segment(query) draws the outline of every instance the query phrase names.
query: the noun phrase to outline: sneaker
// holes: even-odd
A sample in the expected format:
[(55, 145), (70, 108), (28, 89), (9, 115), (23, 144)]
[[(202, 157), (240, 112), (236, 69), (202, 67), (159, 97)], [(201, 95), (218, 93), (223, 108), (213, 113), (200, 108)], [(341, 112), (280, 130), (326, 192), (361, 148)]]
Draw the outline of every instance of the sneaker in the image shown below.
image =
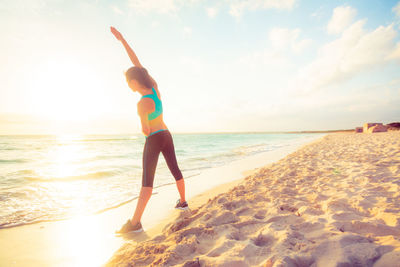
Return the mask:
[(116, 231), (116, 233), (122, 234), (126, 233), (135, 232), (142, 232), (143, 230), (141, 223), (140, 222), (136, 223), (138, 224), (132, 225), (131, 220), (128, 220), (121, 228), (120, 230)]
[(182, 204), (180, 201), (180, 198), (179, 200), (178, 198), (177, 203), (175, 207), (177, 209), (186, 210), (188, 209), (188, 205), (186, 201), (185, 200)]

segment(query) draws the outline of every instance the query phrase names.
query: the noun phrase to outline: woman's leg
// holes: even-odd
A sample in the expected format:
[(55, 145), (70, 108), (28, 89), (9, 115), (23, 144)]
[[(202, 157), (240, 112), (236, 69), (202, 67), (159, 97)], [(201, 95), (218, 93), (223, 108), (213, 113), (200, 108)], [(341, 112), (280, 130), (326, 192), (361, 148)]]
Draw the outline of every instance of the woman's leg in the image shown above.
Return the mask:
[(181, 203), (186, 201), (185, 198), (185, 185), (183, 177), (182, 179), (176, 181), (176, 186), (177, 184), (178, 191), (180, 195), (180, 201)]
[(152, 192), (153, 187), (142, 187), (140, 193), (136, 208), (133, 216), (131, 220), (132, 225), (134, 225), (139, 222), (140, 222), (142, 215), (149, 199), (150, 199)]
[(148, 201), (150, 198), (152, 193), (154, 177), (157, 164), (161, 148), (161, 144), (159, 138), (155, 135), (148, 138), (147, 139), (144, 147), (142, 164), (143, 168), (142, 179), (142, 187), (139, 196), (135, 212), (130, 222), (134, 225), (140, 221), (143, 213)]
[(180, 201), (182, 202), (186, 201), (185, 198), (185, 185), (183, 177), (181, 172), (178, 166), (174, 147), (173, 140), (171, 135), (168, 130), (165, 137), (165, 142), (161, 151), (162, 152), (165, 159), (168, 167), (173, 175), (176, 181), (177, 188), (179, 192), (180, 196)]

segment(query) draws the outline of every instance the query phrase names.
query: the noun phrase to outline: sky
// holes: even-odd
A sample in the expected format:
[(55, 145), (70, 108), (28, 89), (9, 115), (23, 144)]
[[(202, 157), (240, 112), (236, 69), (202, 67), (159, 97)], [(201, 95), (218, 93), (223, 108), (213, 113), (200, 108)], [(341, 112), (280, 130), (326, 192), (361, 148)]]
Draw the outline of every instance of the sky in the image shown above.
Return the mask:
[(165, 122), (171, 132), (234, 132), (350, 129), (368, 122), (388, 123), (400, 120), (400, 1), (384, 0), (329, 1), (299, 0), (118, 0), (114, 1), (96, 0), (65, 1), (61, 0), (0, 0), (0, 134), (111, 134), (140, 132), (140, 123), (136, 108), (140, 96), (129, 90), (123, 73), (132, 65), (123, 47), (110, 33), (109, 27), (114, 26), (120, 31), (136, 53), (142, 64), (157, 81), (163, 102)]

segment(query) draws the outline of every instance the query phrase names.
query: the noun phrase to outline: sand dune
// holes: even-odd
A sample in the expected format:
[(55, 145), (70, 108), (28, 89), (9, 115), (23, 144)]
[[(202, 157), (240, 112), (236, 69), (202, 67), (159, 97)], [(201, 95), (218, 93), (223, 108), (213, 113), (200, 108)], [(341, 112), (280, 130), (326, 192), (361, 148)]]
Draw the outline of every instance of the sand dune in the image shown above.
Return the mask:
[(277, 162), (264, 167), (246, 178), (237, 186), (227, 192), (222, 193), (200, 206), (190, 211), (180, 213), (165, 226), (161, 234), (151, 239), (137, 244), (127, 243), (110, 259), (107, 266), (289, 266), (400, 266), (400, 131), (372, 134), (334, 133), (305, 146)]

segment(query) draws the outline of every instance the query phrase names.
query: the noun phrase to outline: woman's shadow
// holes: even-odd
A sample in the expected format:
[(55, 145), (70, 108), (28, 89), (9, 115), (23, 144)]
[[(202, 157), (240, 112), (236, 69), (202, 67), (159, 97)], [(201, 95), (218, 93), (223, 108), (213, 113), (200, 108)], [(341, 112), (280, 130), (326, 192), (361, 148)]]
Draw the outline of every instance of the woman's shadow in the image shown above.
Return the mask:
[(133, 241), (140, 242), (153, 238), (159, 234), (161, 234), (168, 229), (172, 227), (175, 227), (192, 215), (193, 210), (190, 209), (186, 210), (181, 210), (173, 211), (173, 212), (169, 218), (173, 218), (171, 219), (166, 221), (160, 225), (158, 226), (162, 229), (160, 233), (155, 233), (151, 228), (149, 234), (145, 231), (139, 232), (119, 233), (115, 233), (116, 236), (121, 237), (125, 240), (129, 241)]
[(143, 232), (137, 232), (121, 233), (116, 233), (115, 235), (118, 237), (122, 237), (124, 240), (129, 241), (134, 241), (141, 242), (149, 239), (151, 236), (146, 233), (146, 231), (141, 231)]

